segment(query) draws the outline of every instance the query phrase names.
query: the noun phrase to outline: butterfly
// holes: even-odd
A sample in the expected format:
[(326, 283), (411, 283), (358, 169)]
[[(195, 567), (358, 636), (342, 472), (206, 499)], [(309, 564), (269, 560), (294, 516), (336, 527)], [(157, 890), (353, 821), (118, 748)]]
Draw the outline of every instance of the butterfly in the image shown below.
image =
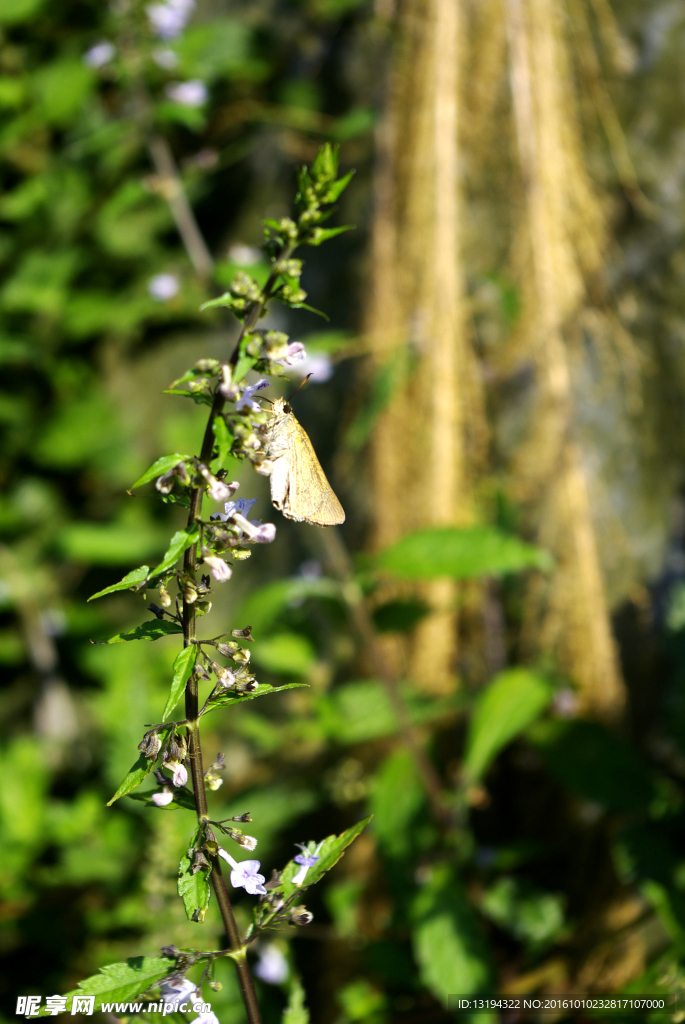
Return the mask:
[(270, 474), (271, 502), (288, 518), (320, 526), (338, 525), (345, 521), (345, 513), (323, 471), (307, 433), (295, 417), (289, 404), (283, 399), (276, 399), (272, 406), (272, 415), (268, 425), (266, 455), (271, 465)]

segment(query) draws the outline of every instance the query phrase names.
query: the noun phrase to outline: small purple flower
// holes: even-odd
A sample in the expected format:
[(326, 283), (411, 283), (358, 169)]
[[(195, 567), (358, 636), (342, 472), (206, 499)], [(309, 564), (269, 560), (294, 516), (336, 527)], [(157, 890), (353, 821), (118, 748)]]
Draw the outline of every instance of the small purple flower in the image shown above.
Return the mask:
[(254, 384), (245, 386), (241, 396), (237, 400), (235, 406), (237, 412), (241, 412), (245, 408), (258, 412), (262, 411), (260, 405), (255, 401), (253, 396), (259, 391), (271, 385), (267, 379), (262, 378)]
[(230, 877), (231, 883), (234, 888), (244, 887), (250, 895), (266, 895), (267, 891), (264, 885), (265, 877), (259, 873), (260, 861), (256, 860), (251, 860), (236, 862), (227, 851), (220, 847), (217, 853), (233, 867)]
[(236, 499), (238, 500), (225, 502), (225, 517), (228, 518), (232, 517), (237, 512), (246, 517), (249, 513), (253, 505), (256, 503), (257, 499)]
[(114, 45), (108, 41), (103, 41), (91, 47), (84, 55), (83, 60), (89, 67), (97, 68), (102, 67), (111, 61), (116, 52)]
[(161, 39), (168, 40), (178, 37), (185, 27), (195, 6), (195, 0), (165, 0), (165, 2), (154, 3), (147, 6), (146, 10), (153, 32)]
[(191, 81), (171, 83), (166, 87), (165, 92), (166, 96), (174, 102), (186, 107), (195, 108), (203, 106), (207, 102), (208, 94), (207, 88), (203, 82), (199, 80), (189, 80)]
[(287, 980), (289, 973), (289, 968), (287, 960), (283, 953), (273, 944), (262, 946), (258, 951), (259, 959), (254, 969), (254, 974), (267, 984), (278, 985), (283, 983)]
[(167, 301), (175, 297), (179, 290), (180, 284), (179, 280), (175, 275), (168, 273), (164, 273), (153, 276), (148, 283), (148, 293), (154, 300), (160, 302)]
[(248, 540), (254, 543), (271, 543), (275, 539), (276, 533), (276, 528), (274, 524), (270, 523), (260, 523), (257, 521), (249, 521), (241, 514), (236, 511), (232, 516), (233, 521), (241, 530)]
[(216, 556), (206, 555), (203, 560), (205, 564), (209, 567), (214, 579), (218, 582), (224, 582), (230, 579), (232, 575), (232, 569), (223, 559)]
[(288, 345), (286, 354), (283, 358), (276, 360), (286, 366), (292, 366), (306, 359), (306, 353), (305, 346), (300, 342), (293, 342)]
[(167, 806), (169, 804), (173, 801), (173, 794), (169, 789), (164, 789), (152, 795), (151, 799), (154, 804), (159, 807)]
[(294, 857), (294, 861), (302, 866), (292, 880), (294, 885), (300, 885), (303, 883), (309, 868), (313, 866), (320, 858), (318, 852), (323, 844), (319, 844), (315, 851), (311, 852), (307, 847), (301, 844), (296, 844), (302, 852)]
[(330, 379), (333, 374), (334, 370), (333, 364), (328, 356), (322, 353), (316, 353), (311, 355), (307, 355), (294, 365), (292, 372), (298, 376), (304, 377), (310, 375), (311, 382), (324, 382)]
[(164, 763), (164, 767), (171, 771), (173, 785), (178, 788), (185, 786), (188, 780), (188, 775), (187, 770), (183, 764), (174, 760), (170, 760)]

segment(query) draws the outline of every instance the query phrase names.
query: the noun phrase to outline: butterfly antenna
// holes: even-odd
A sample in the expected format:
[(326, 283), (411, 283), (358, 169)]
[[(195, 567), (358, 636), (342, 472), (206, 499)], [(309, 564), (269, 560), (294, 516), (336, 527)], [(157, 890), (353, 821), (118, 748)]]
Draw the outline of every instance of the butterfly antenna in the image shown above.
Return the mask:
[(288, 404), (292, 398), (300, 389), (304, 387), (304, 386), (312, 375), (313, 371), (306, 375), (296, 389), (292, 393), (287, 400)]

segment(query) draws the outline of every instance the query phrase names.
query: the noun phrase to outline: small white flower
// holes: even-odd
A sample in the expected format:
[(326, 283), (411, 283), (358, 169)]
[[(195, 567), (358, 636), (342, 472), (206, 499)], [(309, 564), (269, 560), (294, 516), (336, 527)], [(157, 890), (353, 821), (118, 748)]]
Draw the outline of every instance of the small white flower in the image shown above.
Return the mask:
[(208, 555), (204, 557), (204, 563), (209, 566), (213, 577), (218, 582), (224, 582), (230, 579), (232, 575), (232, 569), (224, 560), (216, 556)]
[(231, 883), (234, 888), (244, 887), (250, 895), (266, 895), (267, 891), (264, 885), (265, 877), (259, 873), (260, 861), (252, 860), (237, 862), (223, 848), (219, 847), (218, 854), (231, 865), (233, 869), (230, 876)]
[(83, 62), (94, 68), (100, 68), (110, 62), (115, 55), (116, 49), (114, 45), (108, 41), (103, 41), (91, 47), (84, 55)]
[(245, 407), (257, 412), (261, 411), (261, 407), (254, 399), (255, 393), (269, 386), (270, 382), (266, 378), (262, 378), (254, 384), (245, 386), (242, 395), (236, 400), (235, 407), (237, 412), (241, 412)]
[(190, 1023), (192, 1024), (220, 1024), (215, 1012), (209, 1011), (201, 1014)]
[(152, 53), (152, 58), (157, 65), (167, 70), (172, 70), (177, 67), (179, 60), (175, 52), (169, 49), (163, 48), (157, 48)]
[(262, 255), (259, 249), (246, 245), (240, 243), (236, 243), (230, 247), (227, 254), (229, 259), (233, 262), (241, 266), (250, 266), (260, 261)]
[(152, 795), (152, 801), (156, 806), (161, 807), (168, 805), (173, 801), (173, 794), (171, 791), (164, 789)]
[(187, 770), (183, 764), (176, 761), (171, 760), (164, 763), (164, 767), (171, 771), (173, 785), (178, 788), (179, 788), (187, 784), (188, 778)]
[(264, 982), (274, 985), (283, 984), (289, 976), (289, 967), (286, 957), (273, 943), (259, 948), (259, 959), (254, 968), (254, 974)]
[(165, 90), (167, 97), (174, 102), (187, 107), (195, 108), (203, 106), (207, 102), (208, 96), (208, 92), (204, 83), (199, 80), (191, 80), (184, 82), (170, 83)]
[(181, 34), (195, 6), (195, 0), (164, 0), (166, 2), (154, 3), (147, 6), (146, 10), (153, 32), (160, 38), (166, 40), (174, 38)]
[(246, 835), (241, 835), (237, 840), (237, 841), (241, 848), (245, 849), (250, 852), (254, 851), (259, 841), (254, 837)]
[(212, 476), (208, 492), (209, 496), (215, 501), (220, 502), (226, 502), (232, 493), (231, 489), (227, 485), (213, 477)]
[(165, 980), (160, 983), (160, 993), (166, 999), (171, 999), (181, 1001), (192, 994), (197, 990), (197, 985), (187, 979), (179, 980), (178, 979), (171, 981)]
[(148, 294), (157, 302), (167, 301), (175, 297), (179, 290), (180, 284), (179, 280), (175, 275), (168, 273), (162, 273), (152, 277), (148, 283)]

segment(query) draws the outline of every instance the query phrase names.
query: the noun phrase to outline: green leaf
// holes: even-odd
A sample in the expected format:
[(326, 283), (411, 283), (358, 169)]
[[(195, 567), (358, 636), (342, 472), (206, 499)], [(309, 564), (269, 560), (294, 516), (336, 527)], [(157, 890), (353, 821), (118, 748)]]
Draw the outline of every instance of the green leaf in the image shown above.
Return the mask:
[(167, 570), (173, 567), (183, 552), (193, 544), (197, 542), (199, 535), (199, 526), (196, 524), (176, 532), (173, 536), (162, 561), (153, 571), (153, 575), (160, 575)]
[(311, 236), (303, 243), (310, 246), (318, 246), (324, 242), (340, 234), (349, 230), (355, 229), (356, 225), (346, 225), (341, 227), (324, 229), (325, 228), (314, 228)]
[(310, 1024), (310, 1016), (304, 1001), (305, 999), (305, 991), (298, 976), (294, 976), (289, 987), (288, 1006), (284, 1009), (282, 1017), (282, 1024)]
[(499, 673), (479, 695), (470, 721), (463, 768), (468, 781), (473, 782), (482, 778), (497, 755), (509, 742), (539, 716), (551, 700), (552, 688), (549, 682), (542, 677), (524, 668), (515, 668)]
[[(94, 1010), (99, 1010), (103, 1002), (124, 1002), (132, 1000), (177, 969), (177, 960), (163, 957), (138, 957), (130, 957), (127, 961), (108, 965), (102, 968), (99, 973), (80, 982), (77, 989), (67, 993), (67, 1010), (71, 1010), (74, 997), (95, 995)], [(44, 1006), (40, 1011), (41, 1016), (47, 1016), (47, 1011)]]
[(236, 383), (243, 379), (250, 369), (254, 366), (257, 361), (255, 358), (242, 354), (241, 354), (238, 360), (232, 376), (233, 383)]
[(218, 450), (217, 457), (220, 466), (223, 466), (230, 453), (233, 438), (228, 428), (225, 420), (223, 416), (215, 416), (213, 423), (213, 432)]
[(319, 859), (308, 871), (302, 884), (298, 886), (293, 884), (292, 880), (302, 867), (293, 860), (289, 861), (281, 873), (281, 879), (278, 889), (283, 892), (283, 897), (286, 901), (290, 896), (306, 889), (320, 880), (341, 858), (345, 850), (363, 830), (370, 821), (372, 816), (368, 816), (360, 821), (338, 836), (331, 835), (324, 840), (318, 854)]
[(162, 637), (183, 632), (182, 626), (178, 623), (163, 619), (153, 619), (143, 623), (131, 630), (117, 634), (107, 640), (98, 642), (109, 644), (125, 642), (136, 640), (148, 640), (153, 641)]
[(425, 804), (425, 795), (412, 757), (406, 749), (399, 749), (389, 756), (375, 775), (371, 797), (370, 808), (373, 814), (373, 830), (387, 855), (394, 857), (407, 856), (412, 848), (412, 822)]
[(129, 589), (138, 589), (138, 585), (147, 581), (149, 574), (149, 566), (142, 566), (130, 572), (118, 583), (112, 585), (92, 595), (87, 601), (91, 601), (114, 592)]
[[(115, 801), (126, 795), (141, 784), (154, 767), (157, 759), (148, 759), (141, 753), (135, 763), (131, 768), (112, 798), (107, 802), (107, 806), (111, 806)], [(163, 745), (169, 733), (171, 726), (158, 730), (159, 739), (161, 739)]]
[(136, 488), (141, 486), (162, 475), (180, 463), (190, 459), (190, 456), (175, 453), (158, 458), (149, 468), (131, 487)]
[(485, 576), (499, 576), (532, 568), (547, 570), (551, 567), (551, 558), (547, 553), (497, 529), (489, 527), (458, 528), (454, 527), (437, 527), (408, 534), (378, 556), (376, 564), (398, 576), (410, 579), (426, 579), (444, 577), (467, 579)]
[(447, 870), (436, 869), (432, 880), (415, 899), (414, 910), (416, 923), (412, 931), (412, 942), (422, 981), (431, 992), (446, 1006), (449, 995), (467, 995), (487, 991), (493, 984), (493, 973), (488, 945), (475, 912), (462, 889), (451, 879)]
[(173, 663), (173, 678), (170, 693), (162, 717), (163, 722), (175, 707), (182, 695), (195, 664), (198, 649), (196, 644), (191, 644), (182, 649)]
[(580, 720), (556, 720), (539, 721), (527, 732), (527, 737), (542, 753), (552, 773), (563, 786), (585, 799), (604, 806), (610, 810), (621, 813), (640, 810), (649, 804), (653, 796), (653, 784), (648, 770), (636, 752), (622, 740), (597, 723)]
[(207, 309), (226, 307), (231, 308), (235, 301), (235, 297), (230, 292), (226, 292), (214, 299), (206, 301), (199, 308), (201, 312)]
[[(193, 873), (191, 869), (192, 862), (186, 851), (180, 862), (178, 877), (178, 893), (182, 898), (188, 919), (199, 923), (203, 923), (210, 897), (209, 870), (203, 869)], [(188, 848), (193, 849), (199, 841), (204, 827), (199, 825)]]
[[(356, 171), (351, 170), (344, 176), (331, 184), (325, 196), (325, 202), (332, 203), (336, 201), (350, 182)], [(342, 119), (338, 119), (337, 125), (339, 126)]]
[(293, 308), (300, 309), (304, 309), (313, 313), (323, 318), (326, 322), (330, 322), (330, 317), (326, 313), (311, 306), (305, 303), (299, 302), (287, 302), (286, 304)]
[(242, 694), (233, 694), (230, 690), (224, 693), (220, 693), (213, 697), (203, 713), (205, 713), (218, 707), (232, 706), (270, 693), (274, 693), (289, 689), (309, 685), (305, 683), (291, 683), (274, 687), (268, 684), (262, 684), (260, 683), (255, 691)]

